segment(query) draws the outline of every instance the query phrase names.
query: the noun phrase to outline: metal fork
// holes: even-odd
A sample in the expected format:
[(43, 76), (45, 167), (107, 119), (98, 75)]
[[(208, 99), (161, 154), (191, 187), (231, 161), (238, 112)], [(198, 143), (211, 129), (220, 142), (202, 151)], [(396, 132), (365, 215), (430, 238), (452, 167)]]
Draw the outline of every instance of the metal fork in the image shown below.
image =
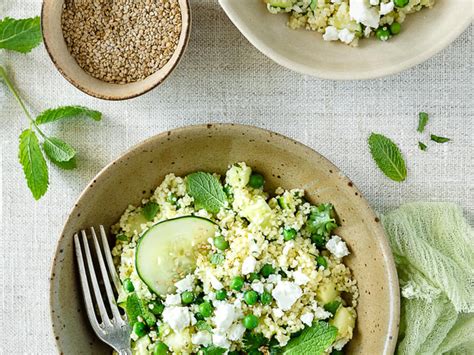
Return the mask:
[[(104, 226), (100, 226), (100, 231), (102, 244), (108, 268), (107, 270), (97, 236), (94, 227), (90, 228), (92, 241), (95, 247), (96, 254), (106, 292), (108, 305), (112, 313), (112, 318), (109, 317), (99, 285), (98, 280), (93, 261), (86, 231), (81, 230), (82, 244), (78, 233), (74, 235), (74, 240), (78, 265), (85, 304), (88, 317), (91, 325), (94, 331), (101, 340), (116, 350), (121, 355), (131, 355), (130, 341), (131, 329), (126, 316), (120, 314), (112, 288), (108, 272), (109, 271), (116, 290), (120, 289), (121, 285), (114, 266)], [(96, 315), (95, 307), (97, 307), (100, 318), (100, 322)], [(89, 285), (90, 284), (93, 291), (92, 295)], [(85, 259), (83, 256), (84, 249)]]

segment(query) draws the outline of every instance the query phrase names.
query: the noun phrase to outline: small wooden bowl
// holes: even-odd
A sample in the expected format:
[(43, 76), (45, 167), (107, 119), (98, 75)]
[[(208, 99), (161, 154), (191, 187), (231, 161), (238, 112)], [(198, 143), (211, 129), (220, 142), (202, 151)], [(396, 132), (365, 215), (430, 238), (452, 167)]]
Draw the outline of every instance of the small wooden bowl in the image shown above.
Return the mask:
[(64, 0), (44, 0), (42, 5), (41, 22), (44, 42), (47, 51), (54, 64), (61, 74), (72, 84), (80, 90), (87, 94), (101, 99), (110, 100), (123, 100), (133, 98), (143, 94), (151, 90), (163, 82), (175, 68), (183, 55), (188, 42), (191, 26), (191, 14), (188, 0), (178, 0), (181, 9), (182, 25), (181, 32), (177, 47), (170, 60), (163, 67), (153, 74), (143, 80), (127, 84), (115, 84), (102, 81), (93, 77), (80, 67), (70, 53), (68, 49), (62, 32), (61, 19)]

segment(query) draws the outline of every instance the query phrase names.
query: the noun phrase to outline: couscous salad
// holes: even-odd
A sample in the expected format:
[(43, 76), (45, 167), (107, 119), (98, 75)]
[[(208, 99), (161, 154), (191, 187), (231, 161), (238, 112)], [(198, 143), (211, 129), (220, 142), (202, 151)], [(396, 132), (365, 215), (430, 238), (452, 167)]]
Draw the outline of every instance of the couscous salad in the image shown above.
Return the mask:
[(424, 8), (430, 8), (434, 6), (435, 0), (264, 0), (269, 11), (274, 14), (283, 13), (289, 13), (288, 26), (293, 29), (304, 28), (308, 30), (319, 32), (323, 34), (323, 39), (327, 41), (340, 41), (356, 47), (360, 38), (369, 37), (373, 35), (384, 42), (402, 31), (402, 24), (408, 14), (420, 11)]
[(225, 177), (203, 172), (192, 173), (184, 178), (169, 174), (149, 199), (143, 200), (141, 207), (129, 206), (113, 230), (117, 240), (112, 252), (123, 288), (118, 302), (124, 308), (132, 327), (132, 347), (134, 354), (338, 354), (352, 337), (355, 324), (358, 289), (349, 269), (342, 261), (349, 251), (344, 241), (332, 232), (338, 226), (331, 203), (313, 205), (306, 201), (302, 189), (285, 190), (279, 187), (271, 195), (264, 190), (264, 178), (244, 163), (238, 163), (229, 167)]

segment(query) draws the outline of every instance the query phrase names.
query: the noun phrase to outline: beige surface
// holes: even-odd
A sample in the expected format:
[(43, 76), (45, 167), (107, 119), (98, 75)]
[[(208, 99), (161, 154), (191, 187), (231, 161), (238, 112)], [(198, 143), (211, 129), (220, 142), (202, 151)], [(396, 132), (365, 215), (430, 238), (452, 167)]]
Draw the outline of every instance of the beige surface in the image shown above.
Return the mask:
[[(246, 40), (229, 20), (215, 0), (192, 0), (193, 26), (190, 43), (177, 70), (158, 88), (136, 99), (119, 102), (102, 101), (85, 95), (67, 82), (56, 70), (43, 47), (38, 47), (27, 56), (1, 51), (0, 62), (13, 72), (12, 78), (34, 113), (56, 105), (77, 104), (84, 105), (102, 111), (105, 119), (99, 123), (79, 119), (47, 126), (44, 131), (64, 139), (75, 147), (79, 154), (78, 169), (69, 173), (51, 168), (51, 185), (45, 197), (39, 202), (33, 201), (24, 181), (17, 157), (18, 136), (27, 123), (15, 101), (0, 83), (0, 310), (0, 354), (29, 354), (48, 355), (56, 353), (49, 318), (49, 271), (56, 243), (68, 214), (79, 194), (99, 170), (131, 146), (153, 135), (173, 128), (191, 124), (213, 122), (230, 122), (251, 124), (270, 129), (294, 138), (323, 154), (351, 178), (378, 213), (389, 211), (405, 202), (423, 200), (456, 202), (463, 208), (470, 223), (474, 223), (474, 166), (473, 153), (474, 129), (472, 57), (473, 26), (445, 50), (428, 61), (402, 73), (382, 79), (365, 81), (334, 82), (301, 75), (283, 68), (264, 56)], [(370, 132), (384, 133), (398, 143), (406, 158), (408, 171), (407, 181), (400, 184), (390, 181), (377, 169), (369, 154), (366, 141)], [(0, 0), (0, 16), (26, 17), (40, 14), (41, 0)], [(427, 136), (416, 134), (417, 113), (425, 110), (431, 117), (427, 132), (451, 137), (453, 142), (443, 145), (430, 144), (427, 152), (418, 151), (417, 140), (427, 140)]]
[(132, 98), (148, 92), (163, 82), (177, 66), (184, 52), (188, 42), (191, 28), (191, 17), (188, 0), (179, 0), (181, 10), (182, 24), (182, 29), (176, 50), (170, 60), (160, 69), (145, 79), (140, 81), (123, 85), (108, 83), (97, 79), (91, 76), (81, 68), (69, 52), (63, 36), (61, 24), (61, 17), (64, 0), (44, 0), (41, 13), (41, 22), (43, 33), (44, 43), (48, 53), (59, 72), (72, 84), (82, 91), (95, 97), (110, 100), (119, 100)]
[(420, 63), (442, 50), (461, 34), (471, 22), (473, 14), (473, 0), (438, 0), (432, 9), (425, 9), (415, 14), (410, 14), (402, 25), (402, 32), (385, 43), (379, 41), (373, 38), (369, 40), (361, 39), (356, 49), (344, 44), (324, 41), (321, 34), (304, 30), (291, 30), (286, 25), (289, 17), (285, 14), (274, 15), (268, 12), (262, 0), (218, 0), (231, 20), (252, 44), (264, 54), (278, 63), (292, 70), (326, 79), (343, 80), (366, 79), (380, 77), (396, 73)]
[(346, 261), (358, 283), (360, 296), (357, 308), (358, 318), (354, 337), (347, 350), (347, 354), (391, 354), (395, 348), (399, 317), (399, 297), (398, 284), (393, 258), (379, 220), (372, 211), (358, 189), (333, 165), (320, 155), (295, 141), (271, 132), (246, 126), (222, 125), (204, 125), (170, 131), (150, 139), (136, 147), (103, 170), (84, 191), (67, 221), (58, 245), (52, 272), (51, 303), (53, 325), (60, 351), (66, 354), (96, 354), (105, 348), (92, 334), (81, 302), (73, 247), (73, 236), (76, 231), (101, 224), (109, 226), (118, 220), (129, 204), (138, 204), (142, 198), (149, 197), (149, 191), (158, 186), (167, 173), (173, 172), (180, 176), (196, 171), (204, 171), (224, 173), (230, 164), (243, 161), (264, 175), (267, 188), (272, 192), (278, 185), (289, 189), (300, 187), (305, 189), (308, 200), (313, 203), (333, 202), (340, 226), (336, 231), (348, 244), (351, 254)]

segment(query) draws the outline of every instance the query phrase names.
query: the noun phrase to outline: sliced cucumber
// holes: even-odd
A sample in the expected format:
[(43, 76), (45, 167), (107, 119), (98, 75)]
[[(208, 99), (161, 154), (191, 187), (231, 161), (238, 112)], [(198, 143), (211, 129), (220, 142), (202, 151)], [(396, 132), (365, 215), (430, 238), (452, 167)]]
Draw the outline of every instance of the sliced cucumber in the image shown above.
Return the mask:
[(218, 226), (208, 219), (192, 216), (185, 216), (161, 222), (153, 226), (141, 236), (138, 242), (135, 261), (137, 273), (152, 291), (161, 296), (174, 292), (174, 283), (186, 275), (194, 271), (196, 262), (198, 245), (207, 241), (208, 237), (213, 237), (218, 230)]

